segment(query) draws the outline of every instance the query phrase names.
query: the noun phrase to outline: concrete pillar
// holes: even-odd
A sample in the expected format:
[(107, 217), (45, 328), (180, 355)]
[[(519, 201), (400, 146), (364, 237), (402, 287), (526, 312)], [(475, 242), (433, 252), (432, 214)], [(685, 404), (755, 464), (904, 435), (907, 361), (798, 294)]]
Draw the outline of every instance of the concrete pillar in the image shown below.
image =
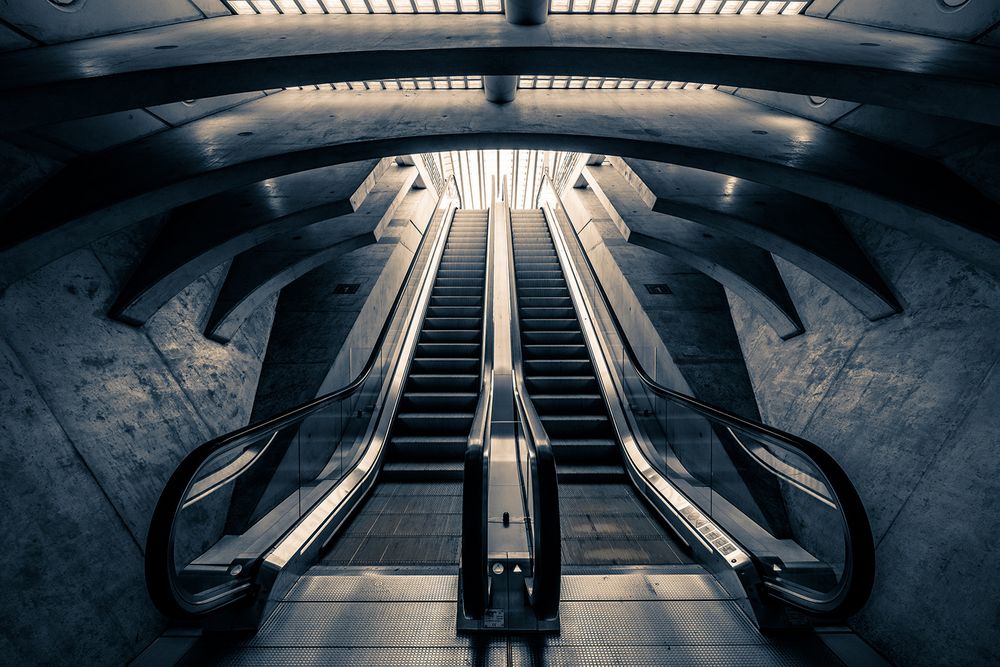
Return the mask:
[(505, 104), (514, 100), (518, 83), (518, 75), (488, 75), (484, 77), (484, 88), (487, 101), (499, 104)]
[(546, 22), (548, 14), (548, 4), (547, 0), (507, 0), (506, 5), (506, 18), (509, 24), (527, 26), (540, 25)]
[[(548, 14), (548, 0), (507, 0), (505, 14), (507, 22), (513, 25), (524, 26), (542, 25), (546, 22)], [(487, 101), (498, 104), (507, 104), (514, 100), (518, 84), (518, 75), (486, 75), (484, 79), (484, 89)]]

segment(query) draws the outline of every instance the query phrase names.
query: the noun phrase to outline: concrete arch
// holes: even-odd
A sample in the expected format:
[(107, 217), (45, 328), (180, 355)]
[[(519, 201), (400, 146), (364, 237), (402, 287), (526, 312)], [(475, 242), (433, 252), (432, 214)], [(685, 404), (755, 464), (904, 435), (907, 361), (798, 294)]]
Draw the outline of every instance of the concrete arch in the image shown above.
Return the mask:
[(112, 317), (140, 326), (187, 285), (210, 269), (253, 247), (279, 236), (322, 221), (341, 217), (340, 230), (345, 239), (367, 231), (342, 219), (360, 207), (377, 180), (393, 164), (390, 158), (331, 166), (283, 176), (222, 193), (178, 208), (171, 212), (167, 222), (122, 290), (111, 310)]
[(215, 18), (0, 55), (0, 123), (13, 129), (187, 99), (316, 83), (436, 75), (569, 74), (710, 82), (856, 101), (1000, 125), (1000, 56), (990, 47), (811, 17), (551, 15), (544, 26), (513, 26), (500, 15), (450, 16), (307, 15)]
[(667, 215), (668, 223), (653, 233), (647, 233), (649, 218), (665, 216), (648, 211), (638, 194), (619, 172), (610, 166), (587, 166), (583, 172), (584, 177), (612, 221), (628, 242), (668, 255), (707, 275), (739, 295), (756, 309), (783, 340), (803, 333), (804, 327), (770, 253), (721, 232), (705, 233), (707, 228), (697, 223)]
[(635, 189), (647, 208), (666, 217), (653, 221), (646, 234), (656, 237), (670, 217), (684, 218), (738, 237), (790, 261), (831, 287), (867, 317), (874, 320), (900, 312), (902, 308), (891, 289), (867, 256), (830, 208), (812, 200), (752, 182), (705, 171), (647, 161), (612, 157), (609, 162)]
[[(400, 166), (385, 174), (357, 211), (341, 219), (311, 225), (294, 234), (288, 234), (240, 253), (234, 260), (218, 293), (206, 326), (206, 336), (221, 342), (228, 342), (251, 314), (285, 286), (306, 273), (347, 253), (379, 241), (403, 200), (411, 191), (411, 187), (418, 174), (414, 166)], [(425, 195), (433, 202), (434, 198), (427, 190), (417, 190), (418, 196)]]
[(794, 192), (865, 215), (942, 246), (992, 271), (1000, 272), (997, 221), (1000, 207), (936, 162), (717, 91), (608, 91), (593, 96), (584, 91), (524, 91), (514, 103), (500, 107), (487, 103), (477, 91), (446, 91), (342, 94), (325, 91), (286, 91), (117, 149), (79, 159), (43, 186), (2, 220), (3, 263), (0, 279), (6, 283), (80, 246), (157, 213), (234, 187), (294, 172), (387, 155), (460, 148), (529, 147), (597, 152), (671, 163), (732, 175)]

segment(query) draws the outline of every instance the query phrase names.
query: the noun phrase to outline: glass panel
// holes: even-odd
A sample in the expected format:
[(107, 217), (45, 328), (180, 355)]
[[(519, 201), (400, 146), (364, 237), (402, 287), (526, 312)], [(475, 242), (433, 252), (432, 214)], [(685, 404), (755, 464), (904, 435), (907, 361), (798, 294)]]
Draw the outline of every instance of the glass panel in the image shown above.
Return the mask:
[[(346, 350), (343, 386), (360, 376), (371, 359), (372, 366), (360, 389), (282, 426), (239, 439), (215, 452), (196, 470), (174, 517), (173, 540), (174, 581), (186, 603), (208, 602), (249, 585), (253, 568), (248, 567), (265, 553), (307, 513), (344, 479), (370, 443), (370, 432), (393, 362), (399, 354), (409, 309), (420, 290), (419, 280), (434, 245), (426, 242), (412, 264), (411, 274), (381, 348), (373, 354), (370, 340)], [(383, 312), (389, 312), (398, 292), (385, 288), (368, 297)], [(444, 219), (444, 210), (439, 208), (428, 230), (428, 238), (433, 240)]]
[[(555, 214), (573, 260), (580, 273), (586, 295), (595, 310), (593, 322), (603, 336), (605, 353), (635, 424), (638, 446), (651, 465), (674, 487), (714, 523), (697, 526), (698, 532), (724, 554), (732, 541), (743, 547), (765, 568), (764, 576), (790, 591), (804, 591), (814, 598), (837, 592), (844, 575), (846, 526), (831, 485), (811, 459), (791, 444), (753, 428), (739, 426), (678, 400), (654, 392), (629, 356), (566, 215), (559, 209)], [(685, 395), (691, 392), (666, 351), (651, 343), (633, 348), (634, 358), (655, 384)]]

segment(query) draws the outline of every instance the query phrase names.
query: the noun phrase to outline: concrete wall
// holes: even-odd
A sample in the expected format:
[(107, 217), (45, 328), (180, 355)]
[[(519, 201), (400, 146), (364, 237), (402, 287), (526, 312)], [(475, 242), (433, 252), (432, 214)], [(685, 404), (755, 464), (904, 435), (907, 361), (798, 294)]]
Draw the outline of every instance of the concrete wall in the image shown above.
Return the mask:
[(139, 653), (165, 625), (149, 603), (143, 576), (143, 551), (149, 517), (165, 481), (183, 455), (199, 443), (247, 423), (271, 323), (273, 304), (259, 310), (227, 347), (203, 338), (200, 327), (226, 267), (219, 267), (192, 284), (140, 330), (109, 319), (104, 314), (157, 226), (147, 223), (68, 255), (9, 287), (0, 297), (0, 461), (4, 473), (0, 492), (0, 533), (8, 540), (0, 612), (0, 653), (8, 664), (121, 664)]
[[(354, 251), (310, 272), (283, 289), (280, 295), (271, 339), (267, 350), (253, 412), (254, 421), (270, 417), (326, 392), (332, 391), (348, 383), (364, 366), (409, 265), (435, 204), (435, 196), (431, 190), (418, 190), (407, 195), (379, 243)], [(333, 288), (340, 283), (360, 285), (355, 294), (333, 294)]]
[(735, 294), (728, 295), (764, 422), (813, 440), (831, 452), (854, 480), (869, 511), (877, 546), (878, 570), (874, 594), (866, 609), (850, 622), (855, 629), (894, 662), (901, 665), (1000, 664), (996, 634), (1000, 621), (1000, 582), (989, 559), (994, 535), (1000, 528), (1000, 465), (998, 451), (1000, 388), (1000, 284), (997, 279), (915, 239), (852, 215), (844, 220), (899, 292), (905, 313), (872, 323), (859, 316), (837, 295), (800, 270), (779, 260), (779, 267), (806, 325), (806, 334), (783, 343)]

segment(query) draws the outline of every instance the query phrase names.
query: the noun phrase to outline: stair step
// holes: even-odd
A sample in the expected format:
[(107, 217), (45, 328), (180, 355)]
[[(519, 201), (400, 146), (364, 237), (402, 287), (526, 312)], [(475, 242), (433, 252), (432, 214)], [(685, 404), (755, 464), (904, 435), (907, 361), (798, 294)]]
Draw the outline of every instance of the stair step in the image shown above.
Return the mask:
[(553, 360), (560, 359), (589, 360), (586, 346), (582, 344), (559, 344), (555, 345), (541, 344), (524, 344), (522, 347), (525, 359)]
[(559, 483), (590, 483), (594, 484), (617, 483), (627, 481), (627, 476), (621, 465), (608, 464), (604, 465), (557, 464), (557, 476)]
[(573, 393), (557, 394), (548, 394), (536, 393), (531, 395), (531, 399), (539, 414), (543, 416), (547, 414), (586, 413), (594, 414), (603, 411), (605, 406), (600, 394), (577, 394)]
[(421, 333), (419, 343), (480, 343), (482, 338), (482, 332), (478, 329), (456, 330), (443, 329), (439, 330), (434, 330), (424, 329)]
[(596, 379), (593, 375), (579, 375), (549, 376), (539, 375), (525, 378), (527, 388), (533, 398), (537, 394), (551, 394), (557, 392), (586, 392), (597, 391), (598, 387)]
[(522, 339), (525, 344), (557, 345), (564, 344), (583, 344), (582, 332), (578, 331), (556, 331), (532, 330), (522, 332)]
[(394, 436), (390, 442), (390, 451), (393, 461), (421, 462), (432, 461), (463, 461), (465, 451), (468, 445), (468, 436)]
[(446, 343), (434, 342), (428, 342), (424, 343), (418, 343), (416, 354), (418, 358), (480, 358), (480, 345), (478, 342), (470, 343), (464, 343), (450, 342)]
[(396, 437), (423, 434), (437, 436), (451, 436), (456, 435), (467, 436), (470, 430), (474, 415), (472, 411), (467, 412), (403, 412), (397, 413), (395, 427), (397, 432)]
[(426, 374), (462, 374), (479, 373), (481, 364), (480, 359), (478, 356), (470, 358), (451, 358), (447, 357), (441, 358), (415, 357), (411, 363), (411, 372)]
[(454, 391), (478, 391), (481, 385), (477, 367), (477, 374), (427, 374), (413, 373), (411, 367), (411, 374), (407, 378), (406, 391), (429, 392), (449, 390)]
[(419, 392), (409, 391), (403, 394), (400, 410), (408, 413), (419, 411), (431, 412), (475, 410), (479, 397), (478, 393), (474, 392)]
[(464, 461), (444, 461), (422, 462), (389, 461), (383, 464), (380, 478), (386, 481), (416, 481), (423, 482), (446, 481), (462, 481), (464, 472)]
[(584, 414), (540, 415), (541, 420), (550, 438), (553, 442), (553, 447), (557, 446), (555, 440), (572, 438), (583, 433), (599, 436), (610, 436), (611, 432), (609, 419), (601, 410), (602, 414)]
[(427, 306), (427, 318), (481, 318), (482, 308), (479, 304), (475, 306)]
[(482, 317), (468, 317), (464, 318), (454, 317), (427, 317), (424, 321), (424, 330), (430, 330), (453, 329), (480, 329)]

